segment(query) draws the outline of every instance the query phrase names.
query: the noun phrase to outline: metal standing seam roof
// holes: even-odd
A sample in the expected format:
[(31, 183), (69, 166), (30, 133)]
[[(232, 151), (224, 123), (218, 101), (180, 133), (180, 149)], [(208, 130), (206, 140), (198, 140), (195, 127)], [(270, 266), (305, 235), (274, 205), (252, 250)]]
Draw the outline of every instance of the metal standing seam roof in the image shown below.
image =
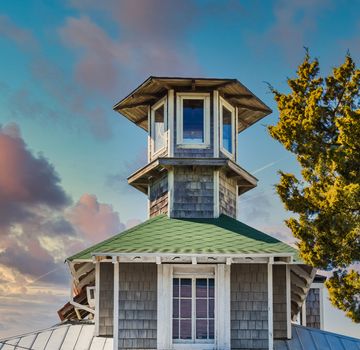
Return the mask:
[(100, 254), (142, 253), (147, 254), (151, 253), (166, 254), (270, 254), (286, 254), (293, 255), (297, 259), (298, 250), (264, 233), (225, 215), (221, 215), (217, 218), (195, 219), (175, 219), (163, 214), (150, 219), (145, 222), (84, 250), (68, 258), (67, 261), (91, 259), (93, 255)]
[(296, 325), (292, 325), (292, 339), (288, 340), (274, 340), (274, 350), (360, 350), (360, 339), (350, 337), (317, 329)]
[(21, 350), (28, 349), (34, 350), (53, 350), (57, 349), (62, 350), (113, 350), (113, 338), (107, 337), (94, 337), (94, 333), (95, 327), (93, 323), (85, 322), (79, 322), (75, 323), (71, 322), (67, 322), (42, 330), (12, 337), (0, 340), (0, 350)]
[[(60, 350), (112, 350), (113, 346), (113, 338), (109, 337), (94, 337), (94, 324), (81, 321), (75, 324), (71, 323), (61, 324), (47, 329), (0, 340), (0, 350), (22, 350), (26, 349), (49, 350), (59, 349)], [(360, 350), (360, 339), (345, 336), (316, 329), (296, 325), (292, 325), (292, 339), (288, 340), (274, 340), (274, 350)]]

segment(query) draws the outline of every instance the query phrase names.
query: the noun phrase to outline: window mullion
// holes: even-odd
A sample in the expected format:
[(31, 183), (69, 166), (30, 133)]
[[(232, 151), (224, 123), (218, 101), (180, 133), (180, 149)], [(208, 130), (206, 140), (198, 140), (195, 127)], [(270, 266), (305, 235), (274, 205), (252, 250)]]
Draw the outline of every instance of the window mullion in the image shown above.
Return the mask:
[(196, 340), (196, 282), (195, 284), (196, 280), (193, 276), (192, 281), (192, 340), (195, 344)]

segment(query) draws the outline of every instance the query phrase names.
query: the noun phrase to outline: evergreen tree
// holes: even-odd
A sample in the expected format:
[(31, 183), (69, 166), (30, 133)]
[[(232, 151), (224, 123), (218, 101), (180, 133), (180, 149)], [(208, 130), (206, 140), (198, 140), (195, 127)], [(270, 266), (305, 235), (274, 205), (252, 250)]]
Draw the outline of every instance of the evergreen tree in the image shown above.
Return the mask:
[(350, 54), (346, 55), (344, 63), (333, 69), (331, 74), (324, 77), (320, 75), (319, 60), (311, 58), (307, 50), (304, 60), (298, 68), (296, 78), (287, 80), (291, 93), (282, 93), (270, 86), (280, 113), (278, 124), (269, 127), (270, 135), (296, 156), (301, 169), (301, 177), (280, 171), (280, 182), (276, 185), (276, 189), (286, 209), (296, 214), (285, 222), (297, 239), (301, 256), (305, 262), (315, 267), (333, 271), (332, 277), (326, 282), (332, 304), (346, 312), (346, 315), (356, 322), (360, 322), (360, 273), (350, 267), (360, 261), (360, 105), (360, 71), (356, 66)]

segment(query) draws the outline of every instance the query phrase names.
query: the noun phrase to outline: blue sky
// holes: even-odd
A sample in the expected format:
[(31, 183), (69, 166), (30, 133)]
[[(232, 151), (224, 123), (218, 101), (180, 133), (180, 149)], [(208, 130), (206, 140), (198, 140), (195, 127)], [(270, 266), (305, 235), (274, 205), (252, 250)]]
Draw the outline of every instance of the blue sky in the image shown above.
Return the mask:
[[(0, 318), (0, 337), (57, 322), (55, 310), (68, 298), (62, 259), (73, 251), (146, 219), (146, 197), (126, 185), (125, 177), (144, 163), (146, 151), (146, 133), (112, 110), (113, 105), (150, 75), (218, 77), (237, 78), (273, 109), (274, 113), (239, 135), (240, 164), (259, 178), (259, 187), (240, 198), (240, 220), (289, 241), (293, 241), (282, 221), (288, 216), (274, 192), (273, 186), (278, 180), (277, 169), (298, 172), (294, 158), (268, 135), (266, 125), (275, 124), (278, 116), (274, 102), (265, 82), (269, 82), (282, 91), (286, 91), (286, 77), (293, 76), (304, 55), (304, 46), (308, 47), (313, 56), (318, 57), (324, 74), (342, 62), (348, 48), (357, 63), (360, 57), (360, 0), (333, 0), (215, 1), (109, 0), (100, 2), (95, 0), (39, 1), (4, 0), (0, 4), (0, 93), (0, 133), (7, 147), (15, 147), (14, 159), (6, 159), (12, 166), (0, 188), (11, 181), (34, 196), (16, 197), (15, 192), (7, 193), (15, 208), (10, 220), (0, 220), (0, 312), (13, 315)], [(33, 187), (39, 177), (40, 168), (52, 179), (48, 184), (49, 195), (37, 199)], [(353, 335), (360, 334), (360, 328), (339, 320), (337, 330)], [(31, 311), (33, 322), (18, 322), (18, 304)], [(35, 177), (31, 183), (15, 176), (20, 171)], [(63, 233), (57, 234), (67, 224), (71, 225), (72, 235)], [(20, 263), (16, 252), (23, 252), (28, 260)], [(34, 299), (34, 295), (43, 295), (43, 300)]]

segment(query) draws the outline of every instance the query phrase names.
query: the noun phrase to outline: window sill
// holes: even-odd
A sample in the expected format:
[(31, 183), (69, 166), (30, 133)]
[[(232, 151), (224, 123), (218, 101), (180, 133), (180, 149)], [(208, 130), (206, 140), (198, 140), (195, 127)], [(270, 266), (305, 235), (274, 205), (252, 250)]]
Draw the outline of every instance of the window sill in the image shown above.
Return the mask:
[(192, 149), (210, 149), (210, 144), (195, 144), (187, 143), (189, 144), (184, 143), (186, 144), (177, 144), (177, 148)]

